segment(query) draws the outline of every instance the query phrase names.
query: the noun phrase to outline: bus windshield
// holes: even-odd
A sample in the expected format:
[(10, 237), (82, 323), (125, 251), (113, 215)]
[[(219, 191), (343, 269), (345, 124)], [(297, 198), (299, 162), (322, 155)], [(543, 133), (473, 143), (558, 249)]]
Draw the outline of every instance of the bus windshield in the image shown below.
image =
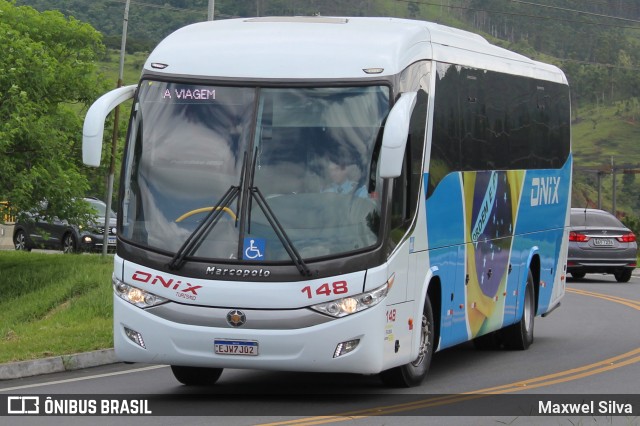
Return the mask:
[(188, 256), (210, 260), (291, 261), (291, 256), (279, 235), (283, 232), (303, 259), (344, 254), (376, 245), (379, 238), (382, 182), (377, 173), (378, 155), (383, 123), (391, 106), (388, 86), (272, 88), (213, 86), (144, 80), (141, 84), (133, 114), (130, 140), (125, 157), (120, 238), (158, 251), (176, 253), (194, 233), (202, 221), (216, 209), (220, 217), (204, 230)]

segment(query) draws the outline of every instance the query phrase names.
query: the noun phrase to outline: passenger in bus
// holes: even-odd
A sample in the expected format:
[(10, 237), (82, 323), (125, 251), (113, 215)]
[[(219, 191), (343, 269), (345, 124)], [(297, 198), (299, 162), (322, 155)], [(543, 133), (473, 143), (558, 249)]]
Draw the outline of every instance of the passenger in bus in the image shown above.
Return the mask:
[(368, 197), (367, 189), (365, 185), (358, 187), (356, 175), (359, 176), (360, 172), (358, 166), (346, 158), (333, 158), (328, 160), (326, 171), (328, 184), (321, 192), (331, 192), (343, 194), (352, 194), (356, 196), (364, 198)]

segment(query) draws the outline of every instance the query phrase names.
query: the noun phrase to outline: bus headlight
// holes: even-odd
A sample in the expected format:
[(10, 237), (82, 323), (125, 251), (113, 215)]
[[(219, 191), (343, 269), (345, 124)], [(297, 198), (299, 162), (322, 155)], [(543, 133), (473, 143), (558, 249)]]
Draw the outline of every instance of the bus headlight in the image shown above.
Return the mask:
[(138, 288), (129, 285), (119, 280), (113, 275), (112, 280), (115, 294), (119, 296), (122, 299), (140, 308), (146, 308), (164, 303), (169, 300), (161, 297)]
[(385, 283), (384, 285), (371, 291), (339, 299), (332, 301), (310, 306), (310, 308), (317, 311), (337, 318), (342, 317), (371, 308), (379, 303), (386, 297), (389, 289), (389, 283)]

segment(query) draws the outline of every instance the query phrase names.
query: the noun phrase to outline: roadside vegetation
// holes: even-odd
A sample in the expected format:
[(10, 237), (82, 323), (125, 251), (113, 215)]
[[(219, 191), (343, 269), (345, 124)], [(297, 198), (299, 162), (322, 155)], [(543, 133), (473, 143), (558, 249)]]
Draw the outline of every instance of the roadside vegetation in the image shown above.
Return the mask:
[(586, 107), (580, 110), (582, 118), (574, 120), (572, 124), (572, 137), (574, 161), (572, 207), (597, 207), (598, 195), (597, 172), (601, 171), (601, 208), (612, 213), (613, 207), (613, 180), (610, 170), (612, 163), (618, 169), (616, 179), (616, 214), (636, 235), (640, 235), (640, 180), (635, 175), (640, 172), (638, 157), (640, 153), (637, 142), (640, 137), (640, 100), (634, 97), (623, 101), (618, 101), (611, 104)]
[(90, 254), (72, 255), (3, 251), (0, 257), (0, 269), (2, 276), (0, 283), (1, 296), (0, 302), (0, 363), (26, 360), (108, 348), (113, 347), (112, 330), (112, 288), (110, 279), (113, 267), (113, 258)]

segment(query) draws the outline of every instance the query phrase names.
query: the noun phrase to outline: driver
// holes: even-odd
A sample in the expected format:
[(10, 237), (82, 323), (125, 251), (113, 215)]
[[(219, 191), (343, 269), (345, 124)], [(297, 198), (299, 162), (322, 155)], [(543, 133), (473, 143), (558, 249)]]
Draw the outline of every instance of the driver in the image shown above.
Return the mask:
[(330, 192), (344, 194), (352, 194), (359, 197), (366, 198), (368, 195), (365, 185), (357, 187), (357, 182), (352, 177), (355, 171), (358, 171), (358, 166), (344, 158), (333, 158), (328, 160), (326, 171), (328, 184), (323, 188), (322, 192)]

